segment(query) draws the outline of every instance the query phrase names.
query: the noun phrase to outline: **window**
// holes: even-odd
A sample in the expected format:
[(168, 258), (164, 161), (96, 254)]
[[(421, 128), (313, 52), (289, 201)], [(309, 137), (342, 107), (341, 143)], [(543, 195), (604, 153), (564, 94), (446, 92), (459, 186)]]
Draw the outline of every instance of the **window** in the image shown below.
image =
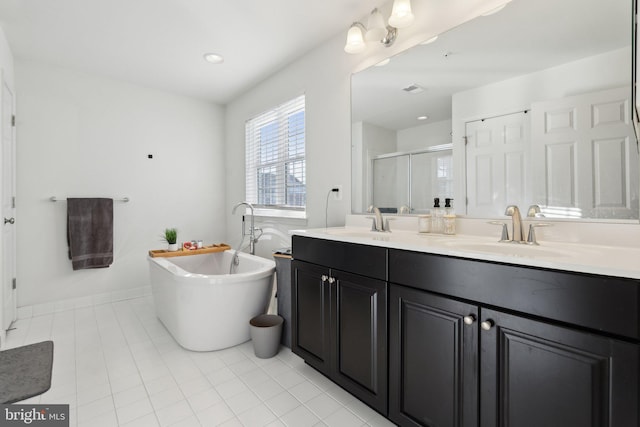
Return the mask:
[(305, 96), (303, 95), (271, 110), (265, 112), (247, 121), (245, 126), (246, 134), (246, 200), (253, 204), (256, 208), (266, 210), (277, 210), (276, 216), (304, 217), (306, 202), (305, 153)]

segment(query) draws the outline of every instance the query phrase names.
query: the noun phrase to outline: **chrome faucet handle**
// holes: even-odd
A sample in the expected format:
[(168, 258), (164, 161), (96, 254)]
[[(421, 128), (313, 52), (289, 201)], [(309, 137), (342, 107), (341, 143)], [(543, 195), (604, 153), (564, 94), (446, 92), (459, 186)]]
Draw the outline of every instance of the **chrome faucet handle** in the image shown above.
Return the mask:
[(501, 237), (499, 241), (500, 242), (508, 242), (510, 241), (508, 233), (508, 228), (507, 223), (500, 221), (490, 221), (487, 223), (494, 225), (501, 225), (502, 227)]
[(373, 220), (372, 221), (371, 231), (378, 231), (377, 227), (376, 218), (371, 216), (367, 216), (366, 218), (369, 219)]
[(385, 220), (384, 226), (384, 230), (382, 231), (391, 232), (390, 225), (390, 221), (393, 221), (397, 219), (392, 217), (393, 218), (386, 217)]
[(550, 223), (531, 223), (529, 226), (529, 232), (527, 240), (527, 244), (532, 245), (539, 245), (536, 238), (535, 229), (537, 227), (546, 227), (554, 225)]

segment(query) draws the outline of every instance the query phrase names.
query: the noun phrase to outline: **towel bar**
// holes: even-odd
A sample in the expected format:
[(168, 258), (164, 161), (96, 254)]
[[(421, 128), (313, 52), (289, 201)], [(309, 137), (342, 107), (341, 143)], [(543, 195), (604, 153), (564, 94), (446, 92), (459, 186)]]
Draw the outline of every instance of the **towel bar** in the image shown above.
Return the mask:
[[(66, 201), (66, 197), (65, 199), (59, 199), (55, 196), (51, 196), (49, 199), (50, 201), (55, 202), (62, 201)], [(126, 203), (130, 201), (129, 197), (122, 197), (124, 198), (115, 199), (113, 200), (125, 203)]]

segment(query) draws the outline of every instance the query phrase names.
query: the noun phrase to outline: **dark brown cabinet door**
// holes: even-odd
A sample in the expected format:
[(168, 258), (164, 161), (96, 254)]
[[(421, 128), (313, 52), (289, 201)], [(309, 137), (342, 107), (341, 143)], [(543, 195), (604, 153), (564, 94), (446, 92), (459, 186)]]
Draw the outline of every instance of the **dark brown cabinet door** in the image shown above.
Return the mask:
[(292, 351), (302, 357), (309, 364), (329, 376), (331, 368), (330, 315), (330, 306), (329, 269), (302, 262), (292, 261)]
[(638, 346), (606, 337), (543, 323), (487, 309), (482, 309), (483, 328), (480, 333), (481, 351), (481, 392), (480, 397), (481, 427), (638, 427), (638, 393), (639, 363)]
[(335, 358), (336, 362), (333, 373), (333, 380), (383, 414), (387, 414), (387, 287), (386, 282), (331, 269), (331, 287), (333, 307), (332, 316)]
[(478, 340), (478, 307), (406, 287), (390, 285), (390, 361), (389, 418), (400, 426), (457, 427), (475, 427), (478, 422), (478, 400), (477, 396), (478, 378), (477, 356)]

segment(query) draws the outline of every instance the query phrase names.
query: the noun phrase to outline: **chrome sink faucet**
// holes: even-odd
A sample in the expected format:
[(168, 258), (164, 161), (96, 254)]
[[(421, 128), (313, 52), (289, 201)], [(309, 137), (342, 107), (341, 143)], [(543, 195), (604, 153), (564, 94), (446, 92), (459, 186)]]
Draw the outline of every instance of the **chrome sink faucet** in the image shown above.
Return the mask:
[(386, 231), (384, 225), (383, 217), (382, 214), (378, 208), (372, 205), (367, 209), (367, 212), (372, 213), (376, 216), (373, 217), (369, 217), (373, 219), (371, 231), (382, 232)]
[[(546, 223), (530, 223), (528, 237), (525, 241), (521, 215), (519, 209), (516, 205), (509, 205), (505, 211), (505, 215), (512, 217), (512, 234), (510, 240), (506, 231), (506, 224), (504, 224), (502, 235), (501, 242), (519, 243), (523, 243), (531, 245), (538, 245), (535, 233), (535, 228), (549, 226), (552, 224)], [(537, 205), (532, 205), (528, 208), (527, 215), (528, 218), (535, 218), (544, 217), (539, 206)], [(490, 222), (493, 224), (501, 224), (498, 222)]]
[(505, 215), (512, 217), (512, 232), (510, 242), (520, 243), (525, 242), (522, 223), (521, 215), (519, 209), (516, 205), (508, 205), (505, 211)]

